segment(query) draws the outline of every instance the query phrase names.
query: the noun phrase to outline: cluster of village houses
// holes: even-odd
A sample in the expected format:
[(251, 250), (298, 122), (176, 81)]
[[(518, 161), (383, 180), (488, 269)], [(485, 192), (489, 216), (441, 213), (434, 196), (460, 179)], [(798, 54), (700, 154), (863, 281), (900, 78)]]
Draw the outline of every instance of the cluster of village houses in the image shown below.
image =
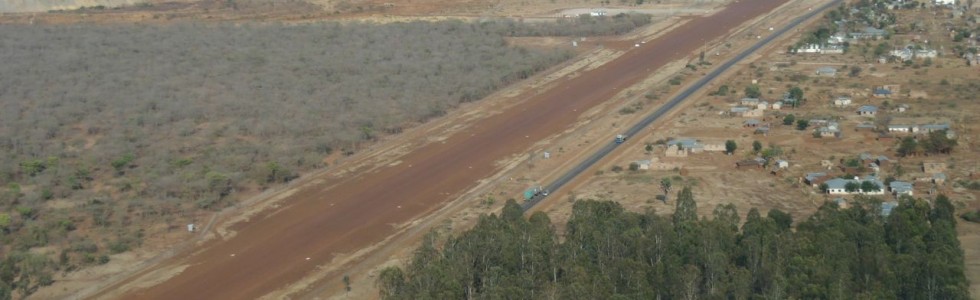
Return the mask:
[[(806, 173), (800, 180), (814, 188), (823, 188), (823, 192), (832, 195), (883, 195), (889, 193), (895, 196), (907, 195), (913, 196), (913, 182), (908, 182), (895, 180), (888, 183), (887, 187), (877, 175), (867, 175), (862, 177), (842, 175), (858, 173), (862, 170), (869, 170), (873, 174), (879, 174), (883, 168), (887, 167), (893, 163), (885, 156), (875, 156), (864, 153), (858, 157), (859, 166), (846, 165), (842, 160), (840, 166), (826, 160), (821, 163), (828, 169), (823, 172), (816, 172)], [(911, 176), (915, 182), (943, 185), (946, 180), (946, 164), (939, 162), (923, 162), (920, 173)], [(869, 182), (876, 188), (866, 189), (865, 182)], [(850, 189), (847, 184), (855, 184)], [(839, 175), (833, 175), (836, 170)]]
[[(893, 162), (883, 155), (875, 156), (865, 153), (858, 156), (858, 165), (845, 165), (843, 159), (838, 165), (827, 160), (821, 161), (821, 167), (827, 171), (806, 173), (801, 181), (830, 195), (841, 196), (858, 194), (867, 195), (883, 195), (890, 194), (897, 197), (904, 195), (912, 196), (915, 184), (927, 182), (931, 184), (941, 185), (946, 181), (945, 164), (927, 162), (922, 165), (923, 174), (910, 177), (913, 181), (890, 180), (886, 183), (879, 176), (884, 168), (890, 166)], [(767, 110), (780, 110), (798, 100), (790, 98), (787, 93), (782, 100), (773, 102), (755, 98), (742, 98), (727, 112), (731, 115), (749, 118), (743, 122), (743, 127), (754, 128), (756, 133), (768, 134), (771, 124), (755, 119), (764, 116)], [(702, 140), (694, 138), (677, 138), (665, 142), (664, 157), (681, 158), (694, 154), (709, 152), (726, 152), (724, 140)], [(882, 134), (924, 134), (937, 131), (945, 131), (951, 139), (954, 134), (948, 123), (934, 123), (912, 124), (888, 124), (887, 129), (881, 128)], [(789, 161), (776, 158), (769, 160), (758, 157), (735, 162), (735, 168), (740, 169), (764, 169), (777, 175), (789, 167)], [(815, 137), (841, 137), (840, 122), (824, 119), (808, 119), (809, 125), (815, 128)], [(655, 158), (635, 162), (641, 170), (653, 169), (668, 170), (682, 167), (680, 163), (662, 162)], [(875, 118), (880, 109), (874, 105), (862, 105), (853, 110), (859, 117)], [(887, 85), (874, 88), (873, 96), (879, 98), (890, 98), (892, 92), (900, 89), (899, 85)], [(848, 108), (854, 103), (850, 96), (840, 96), (831, 100), (829, 105), (838, 108)], [(856, 130), (875, 131), (878, 127), (868, 121), (855, 126)], [(890, 105), (891, 111), (901, 113), (911, 109), (907, 104)], [(898, 203), (894, 201), (882, 203), (882, 212), (886, 214)], [(842, 206), (847, 206), (845, 198), (839, 197), (833, 200)], [(866, 172), (871, 175), (857, 176), (847, 174), (861, 174)]]
[[(838, 32), (832, 35), (824, 43), (805, 44), (791, 50), (793, 53), (806, 54), (843, 54), (846, 49), (845, 45), (866, 40), (878, 40), (886, 38), (889, 34), (887, 30), (867, 26), (862, 29), (849, 32)], [(928, 47), (928, 41), (924, 41), (916, 35), (912, 40), (919, 43), (912, 43), (893, 49), (886, 54), (878, 58), (878, 63), (887, 63), (892, 59), (903, 62), (937, 57), (940, 53), (936, 50)], [(964, 53), (963, 58), (969, 66), (980, 66), (980, 53)], [(954, 0), (939, 0), (934, 3), (935, 5), (948, 6), (956, 4), (946, 3)], [(953, 16), (964, 14), (963, 8), (953, 6)], [(971, 36), (971, 42), (976, 46), (977, 37)], [(903, 5), (904, 1), (895, 1), (893, 5)], [(858, 11), (852, 11), (853, 15)]]
[[(892, 164), (891, 160), (884, 156), (874, 156), (863, 152), (858, 158), (859, 165), (855, 166), (842, 163), (838, 166), (826, 160), (821, 163), (828, 171), (807, 173), (799, 180), (802, 182), (829, 195), (839, 196), (832, 200), (842, 207), (848, 206), (846, 200), (840, 196), (851, 195), (866, 195), (877, 196), (889, 194), (897, 198), (903, 196), (913, 196), (916, 185), (923, 184), (940, 186), (946, 183), (946, 164), (941, 162), (922, 162), (921, 172), (911, 175), (912, 181), (891, 180), (884, 183), (879, 176), (881, 169)], [(897, 201), (887, 201), (882, 204), (882, 214), (886, 215), (897, 205)], [(863, 177), (843, 174), (857, 174), (862, 170), (871, 170), (872, 174)], [(931, 189), (928, 193), (934, 193)]]
[[(896, 199), (904, 195), (913, 196), (916, 187), (924, 184), (932, 189), (933, 185), (940, 186), (946, 183), (946, 164), (941, 162), (923, 162), (920, 170), (905, 176), (909, 181), (891, 179), (883, 180), (880, 176), (885, 169), (890, 169), (896, 162), (883, 155), (872, 155), (868, 153), (862, 153), (852, 159), (842, 159), (838, 162), (822, 160), (819, 167), (825, 170), (806, 173), (800, 178), (800, 182), (829, 195), (838, 196), (832, 200), (842, 207), (847, 207), (847, 201), (842, 197), (847, 195), (892, 196)], [(686, 157), (692, 154), (711, 152), (725, 152), (724, 141), (707, 141), (691, 138), (677, 138), (666, 142), (665, 157)], [(789, 168), (789, 161), (781, 159), (768, 160), (759, 157), (736, 162), (736, 169), (767, 169), (775, 175)], [(655, 158), (651, 160), (636, 161), (640, 170), (656, 169), (661, 170), (668, 170), (682, 167), (679, 163), (662, 162)], [(882, 214), (886, 215), (897, 205), (897, 201), (887, 201), (881, 204)], [(935, 190), (929, 190), (930, 195)]]
[[(893, 60), (903, 62), (936, 58), (940, 53), (936, 49), (932, 49), (922, 44), (916, 43), (912, 43), (890, 50), (887, 54), (878, 57), (877, 62), (883, 64)], [(823, 45), (819, 44), (807, 44), (793, 50), (795, 54), (843, 54), (845, 50), (843, 41), (862, 39), (857, 37), (848, 39), (845, 34), (840, 33), (831, 37), (827, 44)], [(863, 38), (882, 36), (884, 30), (869, 27), (863, 32), (850, 33), (853, 35), (860, 36)], [(964, 53), (962, 57), (968, 66), (980, 66), (980, 53)], [(834, 74), (836, 70), (823, 69), (825, 70), (818, 70), (818, 75), (826, 75)]]
[[(767, 101), (756, 98), (742, 98), (737, 105), (729, 109), (728, 115), (747, 118), (742, 124), (745, 128), (754, 128), (754, 133), (766, 135), (770, 130), (771, 123), (761, 121), (757, 119), (765, 115), (766, 110), (779, 110), (796, 102), (786, 93), (781, 101), (776, 101), (771, 104)], [(906, 133), (926, 134), (936, 131), (946, 131), (948, 138), (955, 138), (955, 133), (948, 123), (932, 123), (910, 124), (904, 123), (900, 124), (889, 124), (886, 129), (882, 128), (883, 133), (899, 134)], [(814, 136), (823, 138), (842, 137), (842, 127), (837, 121), (822, 119), (809, 119), (809, 126), (814, 127)], [(885, 85), (876, 87), (872, 91), (872, 97), (879, 98), (891, 98), (895, 91), (900, 90), (900, 85)], [(881, 109), (877, 106), (870, 104), (858, 106), (854, 111), (855, 115), (871, 118), (876, 117)], [(853, 99), (849, 96), (839, 96), (830, 101), (830, 106), (841, 109), (845, 109), (853, 104)], [(872, 122), (863, 122), (853, 127), (857, 131), (874, 131), (878, 128)], [(912, 108), (906, 104), (892, 104), (889, 109), (894, 113), (903, 113), (908, 111)], [(909, 92), (911, 96), (917, 92)]]
[[(824, 159), (819, 165), (825, 170), (807, 173), (800, 177), (800, 182), (829, 195), (837, 197), (832, 200), (844, 208), (848, 202), (842, 197), (849, 195), (891, 195), (896, 199), (902, 196), (912, 196), (917, 187), (933, 194), (935, 187), (946, 183), (946, 164), (939, 162), (923, 162), (919, 173), (902, 176), (907, 181), (890, 178), (881, 180), (882, 171), (896, 163), (885, 156), (862, 153), (855, 158), (833, 162)], [(878, 140), (891, 139), (903, 134), (926, 134), (939, 131), (946, 132), (947, 137), (954, 138), (955, 134), (947, 122), (890, 121), (887, 127), (874, 125), (873, 121), (884, 108), (893, 113), (903, 113), (911, 109), (910, 105), (898, 103), (885, 104), (881, 107), (867, 103), (851, 108), (855, 103), (850, 96), (842, 95), (829, 100), (828, 105), (838, 109), (850, 109), (863, 120), (853, 127), (855, 131), (878, 131)], [(746, 118), (742, 123), (743, 127), (753, 129), (754, 133), (768, 135), (772, 125), (767, 119), (767, 111), (776, 111), (798, 106), (803, 99), (794, 99), (789, 93), (785, 93), (780, 100), (770, 101), (758, 98), (742, 98), (727, 111), (719, 112), (730, 116)], [(825, 54), (843, 54), (847, 44), (864, 40), (883, 40), (889, 33), (885, 30), (868, 26), (860, 30), (833, 34), (825, 43), (804, 45), (792, 50), (796, 53)], [(677, 138), (666, 142), (664, 156), (670, 158), (683, 158), (693, 154), (708, 152), (726, 152), (725, 143), (721, 141), (707, 141), (694, 138)], [(938, 50), (927, 48), (928, 42), (916, 37), (913, 43), (894, 49), (885, 56), (879, 57), (879, 63), (934, 58), (941, 54)], [(789, 168), (789, 162), (777, 157), (767, 159), (756, 157), (735, 162), (736, 169), (762, 169), (778, 175)], [(816, 118), (807, 120), (816, 138), (841, 138), (843, 128), (836, 118), (827, 119)], [(870, 96), (884, 101), (893, 98), (901, 91), (901, 85), (882, 85), (870, 89)], [(635, 162), (641, 170), (654, 169), (665, 170), (681, 168), (680, 163), (663, 162), (656, 158)], [(815, 69), (815, 75), (823, 77), (837, 77), (838, 67), (824, 66)], [(881, 204), (881, 213), (886, 216), (898, 205), (897, 201), (886, 201)], [(980, 54), (967, 54), (963, 57), (970, 66), (980, 66)], [(929, 97), (923, 91), (909, 91), (907, 97), (912, 99)], [(934, 5), (955, 5), (955, 0), (936, 0)], [(780, 123), (776, 118), (783, 115), (775, 112), (768, 119)], [(770, 66), (771, 71), (779, 68), (779, 63)], [(971, 42), (975, 43), (980, 39), (971, 36)], [(895, 5), (905, 5), (901, 0), (897, 0)]]
[[(921, 166), (921, 172), (916, 172), (906, 177), (911, 181), (893, 180), (883, 180), (880, 176), (883, 170), (892, 166), (896, 162), (883, 155), (872, 155), (868, 153), (863, 153), (851, 160), (842, 159), (838, 162), (823, 160), (819, 165), (826, 170), (806, 173), (800, 178), (800, 182), (829, 195), (836, 196), (833, 200), (845, 208), (847, 203), (843, 196), (852, 195), (862, 195), (877, 196), (890, 195), (896, 198), (904, 195), (913, 196), (915, 188), (918, 184), (943, 185), (946, 181), (946, 164), (941, 162), (924, 162)], [(691, 138), (677, 138), (666, 142), (665, 157), (687, 157), (693, 154), (725, 151), (724, 141), (707, 141)], [(775, 175), (790, 167), (788, 160), (778, 159), (768, 160), (759, 157), (736, 162), (736, 169), (767, 169)], [(635, 161), (640, 170), (654, 169), (659, 170), (668, 170), (682, 167), (680, 163), (662, 162), (655, 158), (651, 160)], [(883, 214), (887, 214), (898, 203), (894, 201), (887, 201), (881, 205)]]
[[(747, 118), (742, 123), (743, 127), (753, 129), (755, 134), (768, 135), (771, 129), (772, 123), (763, 118), (767, 111), (778, 111), (795, 104), (799, 101), (786, 92), (780, 100), (772, 102), (757, 98), (742, 98), (726, 112), (730, 116)], [(870, 121), (865, 121), (854, 126), (854, 131), (881, 131), (880, 139), (893, 138), (895, 134), (926, 134), (937, 131), (946, 131), (948, 138), (955, 138), (955, 133), (951, 128), (949, 123), (925, 123), (917, 124), (909, 123), (891, 124), (884, 128), (880, 128)], [(725, 146), (723, 141), (707, 142), (691, 138), (679, 138), (667, 142), (665, 157), (686, 157), (690, 154), (705, 152), (725, 152)], [(807, 120), (809, 127), (813, 128), (814, 137), (823, 138), (838, 138), (842, 137), (843, 128), (839, 122), (832, 119), (815, 118)], [(879, 113), (879, 106), (866, 104), (853, 109), (855, 114), (868, 119), (875, 118)], [(873, 88), (872, 97), (879, 98), (890, 98), (894, 91), (900, 90), (900, 85), (884, 85)], [(838, 96), (830, 101), (829, 105), (836, 108), (845, 109), (853, 105), (854, 100), (849, 96)], [(910, 106), (906, 104), (893, 104), (888, 108), (895, 113), (903, 113), (910, 110)], [(777, 115), (773, 115), (768, 120), (776, 120)], [(754, 164), (746, 161), (746, 165)]]

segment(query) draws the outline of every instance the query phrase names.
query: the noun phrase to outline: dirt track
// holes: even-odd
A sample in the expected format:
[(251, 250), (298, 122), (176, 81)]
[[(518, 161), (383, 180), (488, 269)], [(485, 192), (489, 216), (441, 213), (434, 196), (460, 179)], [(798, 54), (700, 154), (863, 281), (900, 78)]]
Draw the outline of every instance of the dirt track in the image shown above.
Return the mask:
[(303, 277), (320, 265), (328, 265), (336, 254), (349, 253), (382, 240), (395, 231), (393, 224), (402, 224), (436, 209), (452, 196), (473, 186), (479, 180), (497, 172), (495, 161), (527, 149), (532, 143), (562, 130), (575, 122), (581, 113), (647, 76), (658, 67), (696, 51), (703, 42), (726, 34), (731, 28), (783, 4), (784, 0), (737, 1), (713, 16), (696, 19), (659, 38), (642, 45), (613, 61), (529, 98), (522, 104), (473, 124), (440, 142), (430, 144), (402, 157), (400, 164), (341, 178), (326, 175), (322, 184), (303, 188), (282, 201), (286, 207), (235, 226), (237, 234), (232, 238), (207, 244), (191, 255), (173, 260), (160, 267), (191, 265), (178, 275), (155, 286), (126, 295), (125, 299), (236, 299), (257, 298)]

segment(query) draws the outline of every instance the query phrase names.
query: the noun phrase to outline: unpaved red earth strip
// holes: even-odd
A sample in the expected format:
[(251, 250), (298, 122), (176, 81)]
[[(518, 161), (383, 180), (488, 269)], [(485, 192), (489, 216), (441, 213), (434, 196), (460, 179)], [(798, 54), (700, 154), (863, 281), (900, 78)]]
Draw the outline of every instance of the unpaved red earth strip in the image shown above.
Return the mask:
[(283, 201), (287, 206), (272, 214), (260, 215), (235, 226), (237, 234), (230, 239), (206, 244), (192, 254), (166, 262), (162, 267), (190, 264), (183, 272), (155, 286), (123, 295), (127, 299), (246, 299), (259, 297), (308, 275), (316, 266), (328, 264), (337, 253), (349, 253), (378, 242), (396, 231), (391, 224), (402, 224), (436, 209), (453, 195), (472, 187), (481, 179), (494, 174), (499, 168), (494, 162), (527, 149), (536, 141), (561, 131), (575, 122), (581, 113), (646, 77), (654, 70), (673, 60), (679, 59), (698, 49), (704, 41), (723, 36), (731, 29), (782, 4), (784, 0), (737, 1), (719, 13), (693, 20), (658, 38), (630, 51), (609, 63), (527, 99), (525, 103), (475, 123), (449, 137), (442, 143), (433, 143), (406, 155), (400, 164), (342, 178), (325, 177), (322, 186), (306, 186)]

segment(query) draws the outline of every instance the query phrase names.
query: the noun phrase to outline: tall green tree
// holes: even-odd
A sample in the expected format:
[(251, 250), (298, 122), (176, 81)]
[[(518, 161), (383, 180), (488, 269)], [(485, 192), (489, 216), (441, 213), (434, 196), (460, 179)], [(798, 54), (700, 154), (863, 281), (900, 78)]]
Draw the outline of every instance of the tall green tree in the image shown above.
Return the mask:
[(798, 129), (796, 130), (803, 130), (807, 129), (808, 126), (809, 128), (809, 121), (807, 120), (802, 119), (798, 119), (796, 123), (797, 124), (796, 128)]
[(734, 153), (737, 148), (737, 143), (733, 140), (727, 140), (725, 144), (726, 149), (726, 153), (730, 155)]
[[(952, 203), (944, 196), (937, 197), (932, 206), (920, 199), (904, 198), (888, 217), (882, 217), (878, 198), (857, 196), (845, 210), (830, 201), (794, 226), (792, 216), (777, 209), (771, 209), (765, 218), (753, 207), (739, 229), (739, 215), (732, 204), (715, 206), (711, 218), (698, 219), (692, 192), (688, 186), (679, 193), (677, 208), (670, 218), (649, 211), (642, 213), (629, 212), (617, 203), (586, 200), (575, 202), (561, 243), (547, 215), (539, 211), (528, 218), (514, 216), (512, 207), (499, 218), (493, 214), (481, 216), (474, 228), (438, 242), (429, 234), (404, 270), (396, 267), (383, 270), (377, 278), (382, 299), (507, 298), (596, 299), (964, 299), (968, 297), (962, 250), (956, 237)], [(0, 278), (10, 273), (0, 267)]]
[(899, 156), (903, 157), (914, 156), (920, 153), (920, 148), (917, 141), (912, 137), (906, 137), (901, 140), (897, 150)]
[(694, 222), (698, 220), (696, 203), (695, 203), (690, 186), (685, 186), (678, 195), (674, 212), (672, 218), (675, 226), (680, 226), (681, 224)]
[(804, 91), (800, 88), (798, 86), (794, 86), (794, 87), (790, 89), (788, 93), (791, 98), (797, 100), (791, 103), (794, 108), (799, 106), (805, 99), (804, 98)]
[(660, 183), (660, 187), (661, 189), (664, 193), (664, 203), (666, 203), (669, 193), (672, 189), (672, 183), (670, 178), (669, 177), (665, 177), (661, 179)]
[(947, 154), (952, 152), (953, 148), (957, 145), (957, 141), (948, 137), (945, 130), (941, 131), (934, 131), (929, 133), (928, 138), (924, 140), (921, 144), (925, 151), (929, 153), (940, 154)]
[(860, 188), (862, 192), (866, 193), (871, 192), (877, 192), (882, 190), (882, 187), (875, 183), (870, 181), (862, 181), (861, 184)]
[(796, 119), (795, 115), (791, 114), (787, 114), (783, 119), (783, 125), (787, 125), (788, 126), (793, 125), (796, 120)]
[(761, 95), (760, 87), (758, 85), (754, 84), (749, 84), (751, 85), (746, 86), (744, 90), (744, 93), (746, 97), (753, 98), (759, 98)]

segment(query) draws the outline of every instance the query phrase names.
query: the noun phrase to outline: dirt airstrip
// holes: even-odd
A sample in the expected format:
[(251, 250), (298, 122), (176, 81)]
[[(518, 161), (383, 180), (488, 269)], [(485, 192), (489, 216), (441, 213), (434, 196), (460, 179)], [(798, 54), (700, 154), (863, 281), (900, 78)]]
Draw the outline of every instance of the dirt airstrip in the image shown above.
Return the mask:
[(332, 266), (338, 254), (352, 253), (383, 240), (396, 231), (398, 226), (437, 209), (458, 194), (499, 170), (499, 160), (523, 151), (537, 141), (563, 130), (578, 120), (580, 114), (646, 77), (667, 63), (687, 55), (702, 46), (703, 40), (725, 35), (731, 28), (785, 3), (781, 0), (738, 1), (719, 12), (707, 17), (697, 18), (656, 39), (630, 50), (617, 59), (543, 91), (531, 91), (524, 102), (487, 118), (464, 124), (451, 136), (434, 138), (432, 142), (399, 158), (398, 162), (385, 167), (324, 174), (280, 200), (277, 208), (264, 211), (233, 226), (234, 234), (202, 245), (189, 254), (166, 261), (152, 270), (175, 270), (175, 275), (147, 288), (127, 291), (121, 287), (139, 286), (140, 277), (105, 290), (114, 292), (99, 296), (137, 299), (234, 299), (257, 298), (297, 281), (324, 266)]

